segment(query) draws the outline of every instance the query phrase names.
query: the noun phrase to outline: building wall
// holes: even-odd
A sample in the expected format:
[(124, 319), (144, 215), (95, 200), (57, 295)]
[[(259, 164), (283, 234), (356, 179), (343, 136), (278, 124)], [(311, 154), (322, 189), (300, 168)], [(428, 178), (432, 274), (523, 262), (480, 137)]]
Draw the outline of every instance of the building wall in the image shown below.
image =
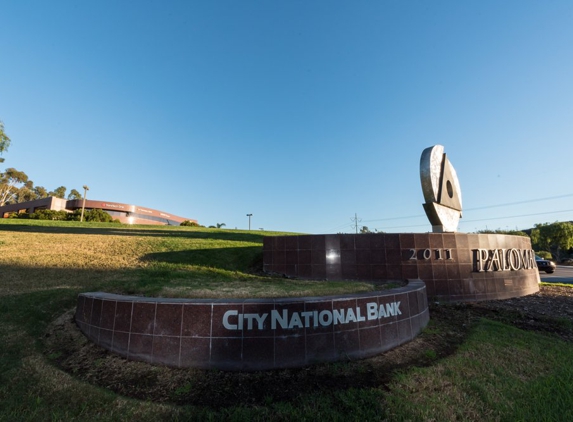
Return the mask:
[(62, 210), (66, 210), (66, 205), (68, 201), (64, 199), (53, 197), (48, 197), (40, 199), (17, 204), (13, 204), (7, 205), (0, 207), (0, 217), (6, 218), (10, 214), (15, 212), (18, 213), (32, 213), (37, 210), (42, 209), (46, 209), (58, 211)]
[[(97, 200), (85, 200), (85, 209), (101, 209), (109, 213), (114, 218), (125, 224), (141, 224), (164, 225), (178, 225), (182, 222), (187, 220), (196, 222), (196, 220), (177, 216), (166, 212), (136, 205)], [(83, 200), (72, 200), (68, 201), (67, 208), (73, 210), (82, 208)]]
[[(178, 216), (162, 211), (130, 204), (97, 200), (85, 200), (85, 210), (96, 209), (101, 209), (108, 213), (114, 218), (125, 224), (177, 225), (186, 220), (197, 222), (196, 220)], [(0, 208), (0, 216), (6, 218), (10, 213), (19, 212), (31, 213), (39, 209), (62, 210), (69, 212), (82, 208), (83, 204), (83, 200), (69, 200), (53, 197), (50, 197), (18, 204), (7, 205)]]

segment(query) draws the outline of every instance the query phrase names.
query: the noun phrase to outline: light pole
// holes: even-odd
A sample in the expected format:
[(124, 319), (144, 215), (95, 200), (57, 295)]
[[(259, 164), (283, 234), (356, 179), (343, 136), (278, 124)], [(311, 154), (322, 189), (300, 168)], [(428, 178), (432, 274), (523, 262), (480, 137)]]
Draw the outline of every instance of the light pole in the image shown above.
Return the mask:
[(249, 232), (251, 229), (251, 218), (253, 214), (252, 213), (250, 214), (246, 214), (249, 219)]
[(87, 192), (89, 189), (90, 188), (86, 185), (83, 186), (84, 190), (84, 194), (83, 199), (82, 210), (81, 215), (80, 222), (83, 222), (84, 212), (85, 208), (85, 204), (87, 193)]

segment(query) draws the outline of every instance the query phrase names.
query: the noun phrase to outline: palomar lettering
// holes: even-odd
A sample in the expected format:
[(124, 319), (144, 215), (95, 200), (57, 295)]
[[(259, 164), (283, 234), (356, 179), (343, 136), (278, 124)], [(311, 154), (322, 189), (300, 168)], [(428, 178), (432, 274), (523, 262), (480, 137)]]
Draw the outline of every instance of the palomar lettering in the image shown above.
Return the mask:
[(485, 249), (473, 249), (474, 263), (474, 270), (478, 272), (499, 271), (515, 271), (536, 268), (535, 255), (534, 251), (529, 249), (524, 250), (512, 248), (514, 249), (495, 249), (491, 250)]

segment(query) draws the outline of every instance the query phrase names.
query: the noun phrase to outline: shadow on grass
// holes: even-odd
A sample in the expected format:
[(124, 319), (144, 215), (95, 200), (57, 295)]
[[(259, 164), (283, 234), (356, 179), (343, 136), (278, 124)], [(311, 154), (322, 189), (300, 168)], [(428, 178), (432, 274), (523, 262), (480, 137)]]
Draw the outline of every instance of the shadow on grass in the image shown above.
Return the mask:
[(258, 272), (262, 271), (262, 247), (258, 246), (253, 246), (249, 247), (232, 247), (226, 248), (196, 249), (180, 251), (158, 252), (148, 254), (143, 256), (141, 260), (178, 264), (202, 266), (227, 270), (244, 271), (254, 271)]
[(0, 232), (25, 232), (38, 233), (61, 234), (77, 234), (100, 235), (129, 236), (173, 237), (195, 239), (209, 239), (235, 241), (258, 243), (262, 243), (265, 235), (258, 233), (233, 232), (225, 230), (212, 230), (204, 229), (195, 231), (191, 229), (182, 229), (178, 228), (168, 229), (155, 229), (135, 228), (116, 225), (108, 227), (62, 226), (47, 226), (20, 224), (0, 224)]

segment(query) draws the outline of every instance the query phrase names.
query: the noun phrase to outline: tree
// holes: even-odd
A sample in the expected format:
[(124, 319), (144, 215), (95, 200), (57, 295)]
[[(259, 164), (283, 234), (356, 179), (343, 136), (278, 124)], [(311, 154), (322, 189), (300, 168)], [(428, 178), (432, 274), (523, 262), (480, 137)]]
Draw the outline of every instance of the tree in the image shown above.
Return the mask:
[(540, 225), (535, 225), (535, 228), (531, 229), (530, 236), (531, 243), (534, 250), (538, 251), (544, 249), (544, 243), (541, 239), (540, 231), (538, 227)]
[(23, 185), (19, 188), (14, 196), (14, 201), (12, 202), (19, 203), (31, 201), (37, 199), (37, 195), (34, 191), (33, 181), (29, 180)]
[(216, 223), (216, 228), (223, 228), (221, 227), (226, 226), (226, 224), (224, 223)]
[(42, 186), (35, 186), (33, 189), (34, 192), (36, 196), (36, 199), (42, 199), (48, 197), (48, 191)]
[(51, 190), (48, 194), (48, 196), (53, 196), (55, 197), (64, 199), (66, 195), (66, 190), (67, 190), (65, 186), (61, 186), (52, 191)]
[(23, 172), (19, 171), (14, 168), (9, 168), (4, 172), (0, 174), (0, 206), (4, 205), (8, 202), (12, 202), (17, 194), (20, 187), (24, 185), (28, 180), (28, 176)]
[(72, 189), (69, 194), (67, 198), (69, 200), (77, 200), (82, 199), (82, 194), (75, 189)]
[[(0, 154), (1, 156), (4, 151), (7, 151), (11, 141), (9, 137), (5, 134), (4, 130), (4, 126), (3, 122), (0, 121)], [(0, 158), (0, 163), (4, 162), (4, 158)]]
[(548, 250), (552, 252), (557, 260), (559, 259), (561, 250), (569, 250), (573, 245), (573, 224), (569, 222), (556, 222), (552, 223), (536, 224), (532, 230), (531, 235), (532, 244), (535, 250)]

